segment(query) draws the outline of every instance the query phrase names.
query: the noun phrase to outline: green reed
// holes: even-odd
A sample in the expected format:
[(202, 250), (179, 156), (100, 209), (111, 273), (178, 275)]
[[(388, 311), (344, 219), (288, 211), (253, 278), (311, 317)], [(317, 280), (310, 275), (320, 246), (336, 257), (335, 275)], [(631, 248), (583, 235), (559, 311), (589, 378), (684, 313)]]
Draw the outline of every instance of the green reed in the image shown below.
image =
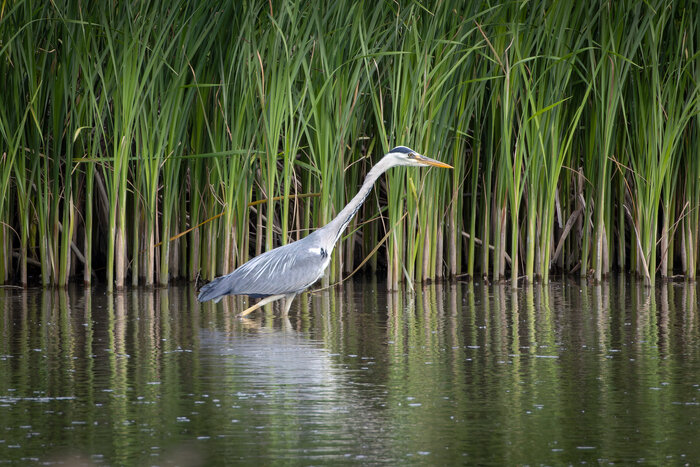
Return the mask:
[[(681, 152), (683, 156), (681, 164), (685, 169), (685, 177), (680, 176), (679, 183), (683, 184), (683, 189), (680, 203), (676, 203), (676, 211), (680, 221), (681, 240), (680, 245), (682, 264), (682, 273), (690, 280), (694, 280), (697, 272), (698, 244), (698, 233), (700, 217), (698, 206), (700, 206), (700, 160), (697, 156), (697, 149), (700, 143), (700, 100), (696, 99), (695, 106), (695, 116), (689, 125), (690, 130), (688, 137), (683, 140)], [(695, 92), (697, 97), (700, 81), (700, 63), (696, 59), (693, 65), (689, 66), (688, 72), (692, 75), (695, 85)], [(700, 36), (700, 19), (695, 18), (695, 24), (688, 28), (688, 41), (696, 43)]]
[[(648, 103), (640, 113), (640, 105), (632, 106), (631, 119), (638, 128), (632, 145), (634, 149), (631, 164), (633, 170), (632, 197), (636, 200), (634, 217), (638, 239), (638, 269), (650, 283), (658, 268), (662, 276), (668, 276), (671, 228), (674, 223), (671, 199), (676, 190), (677, 176), (681, 160), (678, 149), (690, 119), (697, 107), (698, 93), (679, 93), (677, 89), (688, 89), (698, 85), (690, 83), (689, 69), (698, 58), (697, 54), (687, 55), (682, 37), (695, 19), (687, 16), (690, 12), (682, 11), (677, 17), (674, 10), (666, 8), (660, 11), (646, 32), (646, 36), (641, 50), (639, 80), (647, 83), (647, 86), (638, 86), (630, 100)], [(675, 48), (663, 40), (669, 34), (680, 36), (671, 41)]]
[(130, 284), (163, 285), (178, 277), (211, 279), (240, 265), (252, 255), (299, 238), (330, 220), (356, 192), (370, 166), (388, 149), (400, 143), (456, 166), (453, 171), (397, 169), (384, 176), (336, 248), (327, 282), (340, 280), (367, 258), (371, 270), (386, 268), (388, 287), (464, 274), (512, 281), (548, 281), (551, 273), (577, 273), (600, 281), (614, 268), (643, 276), (647, 282), (681, 273), (690, 280), (696, 278), (700, 200), (698, 50), (699, 11), (696, 2), (580, 2), (574, 5), (552, 0), (498, 4), (443, 2), (436, 5), (384, 3), (310, 5), (299, 1), (243, 2), (197, 5), (181, 1), (96, 5), (23, 0), (4, 8), (0, 20), (0, 69), (6, 88), (0, 97), (0, 283), (63, 285), (82, 274), (84, 283), (105, 279), (112, 289)]

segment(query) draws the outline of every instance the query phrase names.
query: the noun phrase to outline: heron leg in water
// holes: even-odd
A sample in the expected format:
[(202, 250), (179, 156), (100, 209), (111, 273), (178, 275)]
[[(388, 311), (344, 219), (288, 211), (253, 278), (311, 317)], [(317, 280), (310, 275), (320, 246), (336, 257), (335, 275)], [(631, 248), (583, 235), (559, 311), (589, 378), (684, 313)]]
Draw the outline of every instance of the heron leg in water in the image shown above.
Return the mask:
[(238, 317), (243, 317), (268, 303), (287, 297), (287, 294), (277, 294), (279, 295), (274, 295), (266, 297), (238, 314)]
[(291, 305), (294, 299), (297, 294), (296, 293), (293, 293), (285, 295), (285, 309), (283, 314), (285, 317), (288, 313), (291, 307)]
[(239, 317), (243, 317), (249, 314), (259, 308), (269, 303), (280, 299), (285, 298), (285, 304), (284, 315), (286, 316), (297, 293), (292, 293), (290, 294), (281, 294), (269, 296), (264, 298), (255, 304), (249, 307), (237, 315)]

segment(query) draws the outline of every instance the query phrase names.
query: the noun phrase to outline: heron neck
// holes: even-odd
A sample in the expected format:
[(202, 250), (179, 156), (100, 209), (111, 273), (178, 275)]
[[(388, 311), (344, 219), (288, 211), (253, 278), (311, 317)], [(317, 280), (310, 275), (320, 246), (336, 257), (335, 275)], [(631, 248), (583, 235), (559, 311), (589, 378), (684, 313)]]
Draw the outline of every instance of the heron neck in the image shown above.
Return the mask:
[(382, 159), (370, 170), (358, 192), (344, 208), (339, 213), (336, 217), (327, 224), (328, 231), (332, 233), (332, 238), (333, 242), (331, 248), (336, 244), (340, 236), (361, 206), (371, 191), (377, 179), (387, 170), (391, 167), (389, 159)]

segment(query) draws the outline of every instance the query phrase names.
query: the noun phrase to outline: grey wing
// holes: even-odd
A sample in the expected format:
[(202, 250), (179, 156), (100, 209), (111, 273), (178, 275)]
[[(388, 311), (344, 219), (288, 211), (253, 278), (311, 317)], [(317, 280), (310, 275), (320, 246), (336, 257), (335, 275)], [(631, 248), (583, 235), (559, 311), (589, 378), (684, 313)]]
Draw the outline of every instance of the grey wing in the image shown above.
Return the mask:
[(314, 283), (323, 274), (325, 257), (295, 242), (262, 254), (246, 263), (232, 273), (234, 293), (239, 294), (271, 295), (301, 291)]
[(303, 240), (271, 250), (252, 259), (231, 273), (216, 279), (203, 287), (200, 293), (199, 300), (204, 301), (212, 299), (218, 299), (224, 295), (231, 294), (238, 295), (265, 296), (300, 292), (311, 285), (322, 276), (324, 270), (328, 263), (328, 252), (319, 248), (314, 248)]

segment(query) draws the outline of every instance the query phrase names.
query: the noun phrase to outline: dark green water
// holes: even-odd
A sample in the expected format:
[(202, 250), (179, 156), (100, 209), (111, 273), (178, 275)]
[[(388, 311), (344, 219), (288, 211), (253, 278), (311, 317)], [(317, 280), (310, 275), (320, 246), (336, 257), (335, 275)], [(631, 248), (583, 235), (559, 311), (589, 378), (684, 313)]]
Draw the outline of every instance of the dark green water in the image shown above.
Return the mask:
[(216, 305), (198, 305), (193, 287), (182, 287), (108, 295), (100, 289), (57, 291), (0, 289), (0, 464), (188, 465), (249, 464), (492, 464), (645, 463), (659, 466), (700, 463), (700, 329), (696, 286), (677, 284), (648, 289), (623, 280), (597, 286), (571, 281), (514, 290), (506, 286), (432, 285), (411, 293), (386, 294), (383, 285), (357, 281), (342, 288), (298, 297), (286, 321), (270, 306), (243, 322), (232, 315), (245, 305), (238, 299)]

